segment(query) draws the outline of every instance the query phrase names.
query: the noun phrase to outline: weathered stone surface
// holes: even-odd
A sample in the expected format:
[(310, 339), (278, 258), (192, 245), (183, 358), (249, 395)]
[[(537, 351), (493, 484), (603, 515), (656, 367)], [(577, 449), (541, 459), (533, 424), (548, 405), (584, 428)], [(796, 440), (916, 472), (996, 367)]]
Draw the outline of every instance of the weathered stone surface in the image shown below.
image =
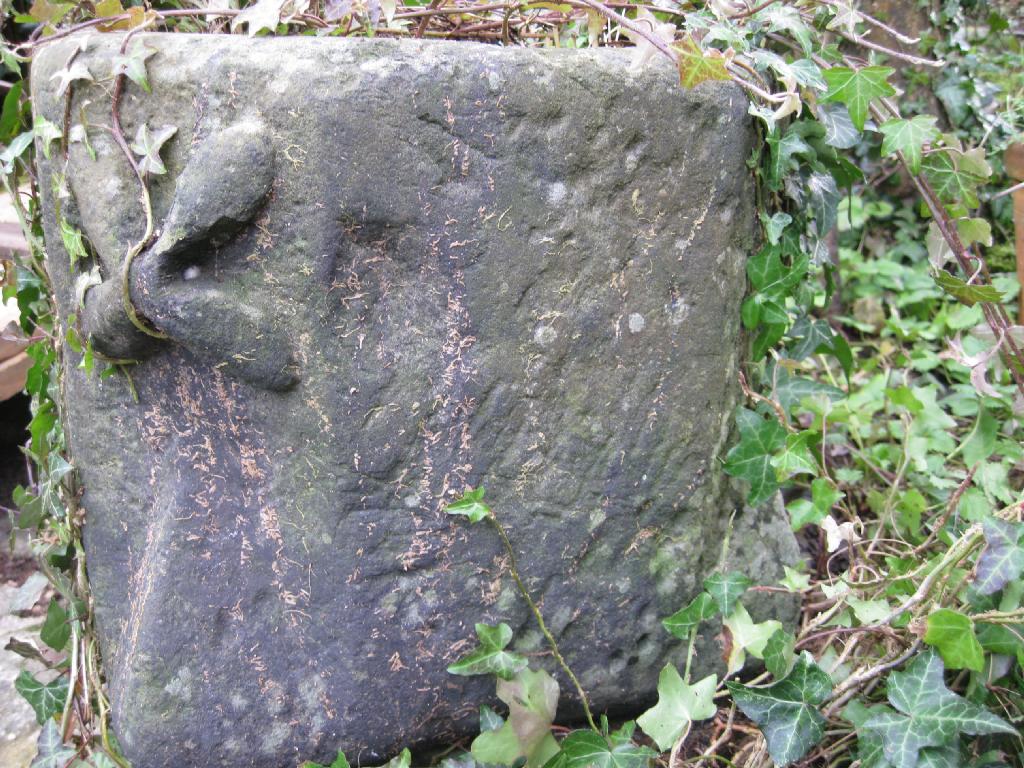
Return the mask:
[[(659, 667), (681, 649), (658, 623), (698, 589), (701, 573), (715, 562), (728, 517), (739, 503), (717, 464), (729, 432), (741, 343), (738, 319), (755, 214), (746, 167), (753, 136), (741, 92), (719, 84), (682, 92), (670, 67), (630, 72), (626, 53), (516, 50), (466, 44), (146, 35), (152, 95), (129, 84), (121, 112), (129, 140), (141, 125), (177, 127), (163, 154), (169, 173), (151, 178), (156, 233), (133, 263), (129, 282), (134, 305), (168, 340), (145, 337), (127, 321), (121, 301), (120, 265), (146, 227), (137, 183), (110, 133), (110, 74), (122, 37), (95, 35), (78, 57), (97, 82), (76, 81), (70, 115), (85, 124), (89, 142), (70, 144), (64, 193), (51, 194), (65, 164), (57, 142), (41, 165), (51, 266), (64, 316), (74, 312), (100, 352), (140, 359), (131, 370), (138, 403), (123, 376), (90, 379), (72, 367), (66, 381), (70, 448), (84, 484), (88, 565), (119, 739), (135, 766), (283, 766), (344, 750), (364, 764), (408, 745), (444, 740), (474, 730), (477, 705), (494, 693), (491, 681), (448, 676), (444, 668), (472, 646), (473, 622), (505, 620), (517, 629), (517, 648), (542, 651), (542, 642), (514, 588), (493, 532), (445, 517), (442, 504), (481, 482), (509, 530), (528, 581), (598, 710), (634, 711), (652, 698)], [(794, 550), (781, 518), (748, 510), (739, 515), (735, 564), (764, 579)], [(38, 113), (59, 124), (66, 106), (53, 79), (77, 46), (74, 38), (47, 46), (34, 64), (33, 86)], [(75, 281), (92, 263), (70, 270), (58, 230), (59, 216), (83, 229), (104, 279), (76, 306)], [(720, 653), (708, 634), (698, 666), (712, 666)], [(566, 692), (561, 719), (579, 712)]]

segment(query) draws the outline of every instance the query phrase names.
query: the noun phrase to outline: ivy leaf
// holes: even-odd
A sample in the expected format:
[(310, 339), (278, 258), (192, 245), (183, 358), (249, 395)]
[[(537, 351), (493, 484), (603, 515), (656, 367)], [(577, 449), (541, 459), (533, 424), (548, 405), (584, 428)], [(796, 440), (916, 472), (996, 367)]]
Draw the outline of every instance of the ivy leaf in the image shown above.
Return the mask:
[(870, 66), (854, 70), (846, 67), (834, 67), (824, 70), (823, 74), (830, 88), (822, 98), (824, 102), (842, 102), (847, 106), (852, 123), (858, 131), (863, 131), (868, 116), (870, 103), (875, 99), (895, 95), (895, 90), (886, 80), (895, 72), (892, 68), (880, 66)]
[(832, 685), (829, 676), (814, 663), (810, 655), (806, 652), (797, 659), (791, 674), (770, 686), (755, 688), (732, 682), (726, 683), (738, 707), (756, 724), (765, 736), (770, 755), (777, 766), (786, 766), (801, 758), (822, 739), (825, 720), (817, 709), (830, 695)]
[(85, 259), (88, 255), (84, 245), (83, 234), (63, 217), (59, 217), (59, 225), (61, 238), (66, 252), (69, 256), (71, 267), (74, 268), (79, 260)]
[(957, 228), (959, 236), (964, 246), (969, 246), (974, 243), (980, 243), (990, 247), (993, 243), (993, 238), (990, 224), (987, 220), (980, 218), (965, 218), (957, 221)]
[(924, 642), (938, 650), (947, 668), (956, 669), (969, 669), (979, 672), (984, 668), (984, 652), (975, 634), (974, 623), (968, 616), (953, 610), (944, 608), (932, 612), (927, 618)]
[(944, 666), (938, 655), (931, 650), (917, 655), (904, 671), (891, 674), (887, 682), (887, 699), (897, 711), (882, 708), (864, 722), (863, 728), (881, 735), (885, 757), (895, 768), (916, 768), (923, 748), (954, 745), (960, 733), (975, 735), (1006, 733), (1012, 735), (1017, 733), (1015, 728), (984, 708), (958, 696), (946, 688), (943, 679)]
[(713, 697), (717, 684), (717, 676), (711, 675), (692, 685), (687, 684), (672, 664), (666, 664), (660, 673), (657, 689), (659, 698), (656, 706), (648, 710), (637, 719), (639, 725), (647, 735), (651, 737), (662, 751), (670, 750), (693, 720), (703, 720), (714, 716), (717, 710)]
[(978, 561), (974, 587), (981, 594), (986, 595), (995, 593), (1009, 583), (1019, 578), (1024, 568), (1024, 524), (1016, 523), (995, 518), (986, 518), (982, 523), (986, 546)]
[(0, 170), (5, 176), (13, 173), (15, 160), (19, 158), (32, 143), (35, 136), (35, 131), (31, 130), (20, 134), (9, 143), (0, 154)]
[(883, 741), (880, 735), (874, 732), (863, 728), (863, 724), (875, 714), (889, 711), (885, 705), (880, 705), (869, 707), (854, 698), (842, 711), (842, 717), (855, 725), (857, 733), (857, 750), (856, 754), (861, 763), (861, 768), (892, 768), (890, 764), (885, 758)]
[(833, 507), (844, 495), (823, 478), (817, 478), (812, 481), (811, 488), (811, 499), (796, 499), (786, 506), (790, 515), (792, 531), (798, 531), (807, 524), (820, 524), (831, 512)]
[(15, 688), (24, 697), (36, 714), (37, 722), (41, 725), (56, 714), (62, 712), (67, 695), (69, 686), (66, 678), (61, 676), (46, 684), (41, 683), (31, 674), (27, 670), (23, 670), (15, 681)]
[(766, 668), (775, 679), (779, 680), (786, 676), (792, 668), (796, 658), (794, 651), (795, 647), (795, 636), (783, 629), (779, 629), (768, 639), (763, 652), (763, 658)]
[(513, 632), (507, 623), (501, 623), (495, 627), (482, 623), (476, 623), (475, 629), (480, 645), (473, 651), (448, 668), (449, 673), (464, 676), (487, 674), (494, 674), (505, 680), (511, 680), (527, 667), (528, 661), (524, 656), (504, 650), (512, 640)]
[(802, 573), (793, 568), (784, 565), (784, 578), (780, 579), (778, 583), (789, 591), (796, 592), (801, 592), (810, 588), (810, 575)]
[(915, 174), (920, 172), (922, 157), (922, 146), (939, 136), (939, 132), (935, 125), (937, 117), (925, 115), (919, 115), (909, 120), (903, 119), (891, 119), (880, 125), (879, 129), (883, 135), (882, 154), (891, 155), (902, 152), (907, 161), (910, 171)]
[(699, 594), (686, 606), (662, 622), (666, 630), (680, 639), (687, 639), (692, 629), (697, 626), (703, 621), (713, 617), (718, 610), (714, 600), (710, 594), (706, 591)]
[(54, 3), (49, 0), (34, 0), (29, 10), (29, 15), (34, 21), (55, 24), (67, 14), (74, 7), (74, 3)]
[(929, 223), (927, 234), (925, 238), (926, 249), (929, 257), (929, 263), (934, 269), (939, 270), (955, 258), (955, 254), (945, 239), (936, 223), (933, 221)]
[(810, 203), (817, 227), (818, 234), (823, 237), (836, 226), (838, 205), (842, 196), (837, 186), (835, 178), (829, 173), (813, 172), (808, 177), (806, 182), (810, 197)]
[(151, 93), (151, 87), (148, 80), (146, 61), (155, 54), (156, 50), (148, 46), (142, 40), (136, 40), (128, 54), (115, 56), (113, 60), (115, 76), (124, 75), (141, 88), (147, 93)]
[(479, 714), (480, 718), (480, 731), (482, 732), (499, 730), (505, 722), (503, 718), (492, 708), (485, 704), (480, 706)]
[(969, 208), (978, 207), (977, 186), (985, 181), (985, 174), (974, 172), (981, 169), (969, 162), (964, 164), (965, 154), (960, 156), (959, 166), (953, 148), (945, 151), (930, 153), (922, 162), (922, 169), (938, 196), (946, 203), (961, 203)]
[(884, 620), (891, 612), (891, 607), (887, 601), (883, 599), (871, 600), (862, 600), (848, 595), (846, 601), (859, 623), (864, 626), (876, 624)]
[(47, 720), (41, 731), (37, 740), (37, 754), (29, 768), (64, 768), (77, 754), (76, 750), (64, 745), (59, 726), (52, 720)]
[(482, 501), (486, 490), (482, 487), (467, 490), (460, 499), (447, 506), (445, 511), (449, 514), (467, 517), (471, 523), (476, 523), (493, 516), (491, 509)]
[(72, 83), (78, 80), (82, 80), (93, 81), (93, 77), (85, 64), (81, 62), (75, 62), (53, 74), (50, 78), (52, 80), (58, 80), (57, 96), (63, 96), (68, 90)]
[(780, 479), (787, 479), (799, 474), (809, 474), (813, 476), (818, 474), (818, 466), (809, 444), (819, 436), (816, 432), (806, 430), (801, 432), (787, 435), (784, 449), (772, 458), (772, 464), (775, 468)]
[(657, 755), (651, 749), (633, 744), (630, 740), (615, 739), (612, 744), (601, 735), (589, 730), (570, 733), (562, 743), (561, 752), (565, 757), (565, 768), (641, 768)]
[(730, 450), (726, 457), (724, 468), (727, 474), (744, 479), (750, 484), (748, 503), (755, 506), (769, 498), (779, 486), (774, 468), (771, 463), (772, 455), (785, 444), (785, 429), (773, 418), (764, 418), (755, 412), (741, 408), (737, 416), (737, 422), (740, 433), (740, 442)]
[(78, 760), (71, 764), (71, 768), (120, 768), (106, 753), (99, 751), (95, 751), (85, 760)]
[(810, 30), (803, 21), (799, 11), (794, 7), (780, 3), (774, 3), (763, 10), (755, 17), (757, 20), (768, 24), (768, 31), (781, 31), (788, 32), (800, 45), (805, 55), (810, 55), (812, 47), (812, 39)]
[(838, 2), (829, 6), (833, 13), (833, 18), (827, 23), (827, 30), (844, 29), (849, 36), (856, 36), (856, 25), (862, 21), (861, 15), (854, 9), (852, 4), (846, 3)]
[(789, 214), (781, 212), (776, 212), (770, 218), (762, 211), (760, 218), (765, 228), (765, 233), (770, 244), (773, 245), (778, 245), (785, 229), (792, 222), (792, 218)]
[(816, 105), (818, 122), (825, 127), (824, 142), (829, 146), (839, 149), (848, 149), (857, 145), (861, 138), (861, 132), (855, 128), (846, 105), (839, 103), (821, 104)]
[(805, 315), (798, 320), (789, 331), (789, 335), (796, 340), (786, 349), (786, 356), (794, 360), (800, 361), (815, 353), (822, 347), (828, 348), (832, 345), (834, 334), (828, 322), (823, 320), (811, 319)]
[(952, 296), (965, 305), (972, 306), (979, 302), (999, 303), (1003, 300), (1002, 295), (993, 285), (983, 285), (969, 284), (960, 278), (941, 268), (933, 276), (935, 283), (945, 292)]
[(781, 249), (776, 246), (767, 246), (747, 261), (747, 274), (755, 291), (766, 296), (781, 296), (799, 284), (807, 270), (808, 259), (805, 253), (796, 256), (791, 266), (784, 266), (781, 260)]
[(712, 597), (724, 616), (729, 616), (738, 604), (741, 596), (753, 583), (751, 579), (741, 573), (735, 572), (724, 573), (715, 573), (704, 580), (703, 584), (708, 594)]
[(350, 768), (349, 762), (343, 751), (339, 750), (336, 757), (332, 763), (328, 766), (311, 761), (306, 761), (301, 764), (299, 768)]
[(522, 758), (526, 758), (528, 767), (541, 766), (559, 750), (551, 734), (550, 729), (557, 707), (559, 691), (558, 683), (544, 670), (535, 671), (524, 669), (512, 680), (498, 680), (496, 696), (509, 706), (509, 717), (499, 729), (482, 732), (472, 743), (471, 752), (479, 763), (511, 765)]
[(843, 399), (847, 394), (841, 389), (809, 378), (790, 375), (784, 367), (778, 366), (777, 371), (774, 393), (775, 398), (787, 412), (791, 411), (795, 406), (800, 405), (805, 398), (812, 397), (823, 397), (833, 402)]
[(40, 637), (44, 643), (57, 651), (63, 650), (71, 636), (71, 628), (67, 613), (55, 598), (50, 601), (44, 623), (40, 632)]
[(712, 49), (705, 51), (700, 46), (690, 35), (670, 45), (677, 52), (677, 61), (681, 85), (687, 89), (693, 88), (703, 82), (717, 80), (727, 80), (731, 79), (726, 67), (727, 61), (719, 50)]
[(822, 91), (827, 90), (827, 83), (823, 77), (821, 68), (810, 59), (804, 58), (789, 63), (789, 70), (797, 82), (803, 86), (816, 88)]
[(769, 135), (766, 139), (770, 152), (766, 180), (769, 189), (776, 190), (781, 188), (782, 177), (797, 167), (797, 162), (793, 159), (798, 155), (814, 155), (813, 150), (798, 133), (791, 129), (781, 136), (775, 135)]
[(177, 127), (172, 125), (165, 125), (158, 129), (155, 134), (151, 134), (147, 125), (143, 124), (138, 129), (131, 148), (141, 159), (138, 164), (140, 172), (158, 175), (166, 174), (166, 169), (160, 157), (160, 151), (162, 147), (177, 131)]
[[(412, 760), (411, 751), (407, 748), (405, 748), (396, 756), (387, 762), (383, 768), (410, 768)], [(347, 759), (345, 759), (345, 765), (349, 765)]]
[(274, 32), (281, 20), (283, 8), (288, 0), (258, 0), (236, 16), (231, 22), (231, 31), (235, 32), (244, 23), (247, 27), (248, 36), (252, 37), (265, 29)]
[(729, 631), (727, 674), (731, 674), (743, 668), (748, 652), (757, 658), (763, 658), (763, 653), (769, 640), (776, 631), (783, 627), (778, 620), (769, 620), (755, 624), (743, 604), (738, 604), (732, 614), (722, 622)]

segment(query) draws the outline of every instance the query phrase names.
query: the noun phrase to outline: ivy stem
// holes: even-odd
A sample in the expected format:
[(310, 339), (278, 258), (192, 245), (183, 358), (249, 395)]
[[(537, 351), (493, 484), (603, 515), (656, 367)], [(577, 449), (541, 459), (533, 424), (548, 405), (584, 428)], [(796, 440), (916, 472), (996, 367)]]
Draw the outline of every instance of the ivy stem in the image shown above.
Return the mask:
[(521, 594), (531, 610), (557, 662), (574, 685), (578, 694), (589, 726), (592, 730), (600, 735), (601, 733), (594, 720), (587, 695), (578, 679), (563, 657), (559, 649), (558, 643), (548, 628), (538, 606), (531, 596), (520, 574), (514, 549), (508, 535), (492, 510), (488, 519), (498, 534), (510, 559), (509, 569)]
[(698, 625), (694, 625), (690, 630), (685, 667), (683, 679), (685, 684), (689, 686), (692, 662), (694, 656), (695, 646), (697, 635)]
[[(127, 78), (126, 74), (121, 73), (116, 77), (111, 108), (112, 132), (116, 142), (121, 149), (139, 182), (141, 190), (141, 199), (145, 215), (145, 230), (140, 240), (131, 246), (125, 256), (121, 270), (121, 284), (122, 304), (125, 312), (131, 323), (140, 331), (149, 336), (160, 339), (167, 339), (166, 334), (152, 328), (139, 317), (131, 298), (130, 283), (130, 274), (134, 260), (150, 241), (154, 232), (153, 212), (147, 182), (133, 155), (124, 136), (120, 122), (119, 109)], [(141, 26), (126, 34), (120, 49), (122, 56), (126, 52), (128, 43), (132, 35), (145, 28)]]

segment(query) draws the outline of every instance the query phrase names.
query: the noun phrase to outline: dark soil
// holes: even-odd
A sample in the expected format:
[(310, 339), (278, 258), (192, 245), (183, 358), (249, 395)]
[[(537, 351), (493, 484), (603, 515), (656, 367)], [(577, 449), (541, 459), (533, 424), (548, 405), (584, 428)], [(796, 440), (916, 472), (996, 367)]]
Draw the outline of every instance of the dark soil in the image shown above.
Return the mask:
[(11, 521), (9, 509), (13, 506), (12, 495), (15, 486), (28, 483), (26, 463), (20, 448), (28, 438), (27, 426), (30, 420), (29, 399), (26, 395), (17, 395), (0, 404), (0, 584), (21, 585), (36, 568), (33, 558), (12, 550), (10, 545)]

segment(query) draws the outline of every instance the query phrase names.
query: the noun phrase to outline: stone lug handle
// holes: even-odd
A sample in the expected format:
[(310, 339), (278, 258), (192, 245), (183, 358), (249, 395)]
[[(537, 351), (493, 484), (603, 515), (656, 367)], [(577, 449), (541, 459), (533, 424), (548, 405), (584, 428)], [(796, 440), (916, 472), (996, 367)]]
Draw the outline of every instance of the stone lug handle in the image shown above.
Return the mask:
[[(254, 219), (267, 200), (274, 182), (274, 155), (270, 135), (261, 123), (251, 120), (231, 125), (197, 143), (177, 181), (170, 209), (158, 227), (156, 240), (133, 260), (128, 278), (129, 297), (138, 316), (167, 339), (188, 348), (211, 363), (257, 387), (277, 391), (289, 389), (299, 380), (290, 340), (273, 317), (247, 299), (230, 275), (226, 278), (216, 273), (245, 258), (238, 248), (227, 247)], [(99, 351), (110, 356), (140, 358), (153, 354), (159, 347), (159, 340), (144, 334), (130, 322), (124, 303), (121, 281), (112, 281), (89, 294), (82, 323)]]

